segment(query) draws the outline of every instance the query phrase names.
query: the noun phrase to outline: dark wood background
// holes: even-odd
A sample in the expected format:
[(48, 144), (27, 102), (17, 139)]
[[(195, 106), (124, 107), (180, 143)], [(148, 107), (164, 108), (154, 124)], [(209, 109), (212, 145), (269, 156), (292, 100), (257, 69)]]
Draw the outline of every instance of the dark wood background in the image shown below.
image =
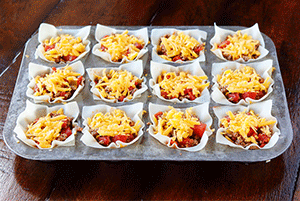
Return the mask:
[[(0, 103), (0, 200), (106, 200), (110, 199), (135, 200), (197, 200), (201, 199), (212, 200), (300, 200), (299, 178), (298, 180), (300, 140), (298, 135), (300, 126), (299, 121), (299, 86), (300, 44), (299, 40), (300, 24), (300, 2), (296, 0), (290, 1), (272, 0), (250, 0), (246, 1), (224, 0), (205, 1), (201, 0), (188, 1), (148, 0), (133, 1), (127, 0), (107, 0), (97, 1), (67, 0), (63, 1), (53, 0), (0, 0)], [(261, 31), (270, 37), (276, 45), (279, 62), (286, 91), (294, 135), (293, 143), (285, 153), (268, 163), (262, 162), (254, 163), (210, 162), (140, 162), (136, 161), (112, 162), (86, 161), (62, 161), (44, 162), (27, 160), (13, 154), (4, 143), (2, 134), (5, 121), (24, 49), (25, 42), (35, 33), (42, 22), (50, 23), (56, 26), (65, 25), (94, 25), (98, 23), (106, 25), (142, 25), (146, 26), (155, 25), (211, 25), (215, 22), (219, 25), (236, 25), (249, 27), (258, 22)]]

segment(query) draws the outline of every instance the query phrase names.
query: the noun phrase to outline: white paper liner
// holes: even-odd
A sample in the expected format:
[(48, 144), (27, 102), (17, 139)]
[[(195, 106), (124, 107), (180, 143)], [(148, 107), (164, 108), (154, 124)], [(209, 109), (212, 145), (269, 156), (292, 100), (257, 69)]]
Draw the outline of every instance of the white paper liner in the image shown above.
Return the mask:
[(263, 102), (252, 104), (248, 106), (241, 106), (243, 105), (235, 106), (217, 106), (213, 107), (214, 112), (218, 119), (218, 124), (220, 127), (220, 120), (226, 116), (227, 116), (226, 112), (230, 111), (234, 112), (239, 111), (243, 112), (246, 108), (246, 112), (253, 110), (255, 114), (259, 115), (262, 118), (266, 118), (266, 120), (275, 120), (276, 122), (272, 127), (273, 133), (273, 134), (268, 144), (267, 144), (262, 148), (255, 144), (254, 143), (244, 148), (243, 146), (239, 145), (237, 145), (226, 139), (221, 133), (225, 131), (225, 128), (221, 128), (221, 127), (217, 130), (216, 137), (216, 142), (221, 144), (228, 145), (232, 147), (241, 148), (245, 150), (249, 150), (250, 147), (253, 146), (257, 147), (259, 149), (269, 149), (273, 147), (277, 142), (279, 138), (280, 132), (276, 125), (277, 124), (277, 119), (273, 116), (271, 114), (272, 104), (272, 100), (268, 100)]
[(98, 56), (107, 61), (115, 64), (119, 64), (132, 62), (137, 60), (143, 56), (148, 50), (147, 47), (149, 39), (148, 34), (148, 29), (144, 28), (136, 30), (128, 30), (128, 35), (133, 35), (144, 40), (145, 44), (143, 48), (140, 51), (137, 56), (134, 60), (128, 60), (128, 59), (124, 57), (120, 62), (116, 62), (112, 61), (112, 57), (109, 53), (105, 52), (102, 52), (99, 50), (101, 46), (100, 42), (103, 37), (107, 35), (117, 34), (121, 34), (126, 30), (120, 30), (116, 29), (106, 26), (98, 24), (97, 24), (95, 32), (95, 39), (100, 43), (98, 43), (93, 47), (92, 52), (94, 55)]
[(193, 102), (200, 103), (209, 102), (210, 100), (210, 95), (209, 91), (207, 87), (201, 92), (201, 96), (192, 101), (186, 98), (182, 99), (184, 100), (179, 100), (178, 98), (174, 99), (165, 99), (165, 98), (161, 96), (161, 92), (158, 82), (157, 84), (157, 79), (161, 74), (163, 70), (167, 71), (168, 72), (181, 72), (183, 71), (188, 72), (192, 75), (199, 76), (206, 76), (205, 72), (202, 69), (199, 63), (195, 61), (195, 62), (188, 64), (176, 67), (167, 64), (163, 64), (151, 61), (150, 64), (150, 70), (152, 78), (149, 81), (149, 85), (153, 90), (152, 92), (161, 99), (165, 101), (176, 103), (189, 103)]
[(85, 48), (85, 52), (81, 53), (77, 58), (72, 61), (69, 61), (65, 63), (70, 63), (75, 62), (79, 60), (85, 56), (90, 50), (90, 44), (91, 42), (87, 39), (90, 33), (91, 26), (87, 26), (80, 29), (59, 29), (54, 26), (50, 24), (45, 23), (41, 23), (39, 28), (38, 35), (38, 40), (40, 44), (37, 48), (35, 54), (36, 60), (39, 56), (42, 60), (52, 63), (56, 63), (53, 61), (51, 61), (45, 58), (46, 57), (42, 54), (46, 52), (45, 51), (42, 43), (43, 43), (44, 40), (49, 39), (52, 37), (56, 37), (63, 34), (69, 34), (75, 37), (75, 38), (80, 37), (81, 37), (82, 43), (86, 46)]
[[(252, 63), (250, 64), (242, 64), (237, 62), (233, 62), (213, 63), (212, 66), (212, 74), (213, 78), (212, 79), (213, 83), (211, 96), (213, 100), (217, 103), (227, 105), (248, 105), (252, 103), (255, 103), (260, 102), (266, 98), (273, 90), (274, 81), (271, 77), (273, 68), (273, 61), (271, 60), (264, 60), (266, 61)], [(249, 66), (255, 69), (255, 70), (262, 78), (266, 80), (269, 76), (269, 80), (270, 84), (267, 93), (261, 98), (257, 100), (249, 98), (249, 97), (245, 99), (241, 99), (238, 103), (234, 103), (230, 102), (220, 90), (219, 88), (220, 86), (218, 82), (217, 81), (217, 75), (221, 75), (226, 70), (230, 69), (233, 71), (237, 69), (240, 69), (245, 66)]]
[[(79, 125), (75, 122), (79, 114), (79, 108), (76, 102), (71, 102), (66, 104), (53, 106), (54, 107), (49, 107), (45, 105), (41, 105), (32, 103), (28, 100), (26, 102), (26, 106), (25, 110), (21, 113), (17, 119), (16, 126), (14, 129), (14, 131), (19, 139), (29, 146), (41, 149), (51, 149), (55, 147), (62, 146), (74, 146), (75, 144), (75, 136), (77, 132), (76, 126)], [(57, 111), (61, 108), (63, 108), (64, 114), (69, 117), (73, 117), (72, 124), (73, 125), (72, 134), (64, 141), (53, 140), (52, 145), (50, 148), (41, 148), (37, 143), (32, 140), (27, 138), (25, 134), (29, 125), (36, 119), (41, 117), (45, 117), (45, 116), (53, 111)]]
[[(132, 144), (136, 142), (143, 134), (143, 129), (145, 125), (142, 121), (143, 105), (143, 103), (136, 103), (136, 104), (120, 106), (118, 107), (111, 107), (107, 105), (99, 104), (101, 105), (88, 106), (84, 106), (83, 109), (82, 114), (82, 118), (84, 119), (83, 123), (84, 127), (83, 132), (82, 130), (83, 135), (80, 140), (87, 146), (95, 148), (103, 149), (120, 148), (131, 145)], [(120, 109), (124, 111), (128, 117), (129, 117), (135, 122), (140, 121), (139, 125), (141, 125), (138, 135), (134, 140), (129, 143), (125, 143), (121, 141), (112, 142), (109, 146), (103, 146), (99, 144), (89, 131), (89, 128), (87, 122), (87, 118), (91, 118), (96, 114), (100, 112), (105, 113), (103, 114), (111, 112), (116, 109)]]
[[(28, 85), (27, 84), (27, 89), (26, 93), (27, 97), (31, 98), (33, 99), (35, 103), (50, 102), (48, 103), (64, 102), (68, 102), (74, 99), (84, 87), (84, 77), (82, 80), (82, 85), (79, 85), (75, 92), (73, 94), (69, 99), (65, 100), (62, 97), (54, 98), (52, 102), (51, 99), (50, 95), (34, 96), (34, 91), (33, 89), (36, 83), (34, 78), (39, 75), (49, 74), (50, 73), (52, 68), (50, 67), (45, 66), (33, 63), (29, 63), (29, 79), (30, 81)], [(77, 61), (77, 62), (70, 64), (71, 70), (78, 73), (83, 76), (85, 72), (84, 69), (83, 63), (81, 61)], [(64, 67), (60, 67), (56, 69), (60, 69)]]
[(182, 64), (190, 63), (196, 61), (201, 62), (205, 61), (205, 55), (204, 53), (205, 49), (201, 51), (199, 57), (193, 60), (189, 61), (184, 61), (180, 60), (174, 61), (176, 62), (166, 60), (160, 57), (157, 53), (157, 47), (159, 44), (159, 42), (160, 38), (167, 34), (171, 35), (175, 32), (182, 32), (186, 35), (188, 35), (196, 39), (200, 44), (204, 44), (202, 40), (206, 40), (207, 36), (207, 32), (196, 29), (185, 30), (181, 30), (172, 28), (163, 28), (161, 29), (153, 29), (151, 33), (151, 44), (153, 45), (152, 52), (152, 60), (156, 62), (163, 63), (184, 63)]
[(125, 70), (132, 73), (132, 74), (136, 76), (140, 79), (143, 79), (142, 86), (142, 88), (138, 89), (133, 95), (132, 99), (128, 99), (127, 97), (122, 101), (121, 102), (126, 102), (134, 100), (136, 98), (140, 97), (142, 93), (146, 91), (148, 88), (146, 84), (146, 78), (142, 77), (143, 73), (143, 67), (142, 60), (138, 60), (131, 63), (125, 64), (120, 65), (117, 69), (117, 67), (97, 68), (90, 68), (86, 69), (87, 73), (89, 77), (92, 81), (90, 83), (91, 87), (90, 91), (94, 94), (93, 95), (94, 100), (103, 100), (107, 102), (114, 103), (119, 102), (117, 99), (109, 99), (105, 98), (100, 94), (99, 90), (95, 87), (96, 85), (94, 81), (95, 79), (95, 74), (97, 75), (101, 75), (102, 77), (102, 72), (106, 69), (107, 74), (110, 70), (120, 71), (121, 70)]
[[(149, 104), (149, 113), (152, 124), (149, 128), (149, 134), (156, 139), (161, 143), (171, 148), (175, 148), (181, 150), (192, 152), (200, 151), (202, 149), (206, 146), (208, 139), (209, 136), (213, 133), (211, 129), (210, 128), (212, 124), (212, 118), (209, 113), (209, 104), (208, 102), (192, 107), (192, 113), (198, 116), (201, 122), (206, 124), (206, 129), (203, 135), (199, 144), (195, 146), (186, 148), (179, 148), (174, 142), (171, 146), (171, 138), (167, 136), (165, 136), (159, 133), (155, 134), (154, 132), (155, 126), (154, 115), (158, 112), (162, 111), (163, 112), (170, 110), (169, 106), (150, 103)], [(187, 108), (174, 108), (177, 110), (182, 111), (184, 112)]]
[[(237, 32), (230, 30), (221, 28), (216, 25), (216, 23), (214, 23), (215, 30), (215, 34), (213, 37), (210, 41), (210, 43), (212, 47), (211, 51), (218, 57), (224, 60), (228, 61), (222, 54), (221, 50), (219, 49), (214, 49), (216, 48), (214, 44), (219, 44), (225, 40), (226, 40), (227, 36), (236, 34)], [(258, 50), (261, 54), (258, 58), (254, 59), (249, 59), (247, 62), (250, 62), (258, 60), (263, 58), (270, 52), (266, 49), (265, 48), (265, 44), (264, 40), (260, 31), (257, 22), (256, 24), (249, 28), (248, 28), (241, 30), (241, 34), (245, 34), (245, 33), (251, 36), (254, 40), (258, 40), (260, 41), (260, 45), (258, 49)], [(241, 62), (246, 62), (243, 58), (240, 58), (234, 61)]]

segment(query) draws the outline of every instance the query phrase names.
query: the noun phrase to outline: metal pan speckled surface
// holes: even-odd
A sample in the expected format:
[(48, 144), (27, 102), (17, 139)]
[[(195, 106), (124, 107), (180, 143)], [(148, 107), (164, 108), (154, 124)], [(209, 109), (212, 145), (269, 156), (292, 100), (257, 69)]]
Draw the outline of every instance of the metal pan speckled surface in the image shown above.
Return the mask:
[[(275, 45), (269, 37), (262, 33), (265, 42), (265, 46), (269, 53), (263, 60), (269, 59), (273, 59), (273, 65), (276, 69), (272, 76), (275, 82), (272, 93), (266, 100), (273, 99), (272, 115), (276, 117), (278, 121), (278, 127), (281, 131), (280, 137), (277, 143), (273, 148), (266, 150), (251, 150), (247, 151), (215, 143), (215, 133), (209, 137), (209, 140), (205, 148), (197, 152), (188, 152), (175, 149), (171, 149), (157, 141), (147, 133), (148, 125), (144, 130), (144, 136), (132, 145), (118, 149), (105, 149), (101, 150), (85, 146), (80, 140), (82, 133), (77, 133), (75, 146), (69, 147), (58, 147), (51, 150), (42, 150), (30, 147), (18, 140), (13, 130), (16, 125), (16, 121), (20, 113), (25, 110), (26, 94), (26, 87), (29, 82), (28, 75), (28, 66), (29, 62), (50, 66), (63, 66), (61, 65), (48, 63), (39, 59), (35, 59), (34, 53), (38, 44), (38, 35), (36, 34), (31, 37), (26, 44), (19, 72), (6, 121), (3, 134), (6, 145), (16, 154), (27, 159), (48, 161), (51, 160), (102, 160), (115, 161), (126, 160), (149, 161), (153, 160), (168, 161), (229, 161), (250, 162), (267, 161), (280, 155), (291, 145), (293, 134), (285, 92), (277, 57)], [(199, 29), (207, 32), (206, 47), (205, 56), (207, 61), (199, 63), (211, 82), (212, 78), (211, 73), (211, 69), (212, 63), (223, 62), (214, 55), (210, 50), (211, 47), (209, 43), (214, 34), (214, 26), (189, 26), (171, 27), (169, 28), (184, 29)], [(118, 106), (122, 104), (109, 104), (103, 101), (97, 101), (93, 100), (90, 90), (90, 82), (86, 73), (85, 75), (86, 81), (84, 89), (76, 98), (81, 112), (84, 105), (107, 104), (113, 106)], [(85, 68), (102, 67), (116, 67), (116, 65), (109, 63), (94, 55), (91, 52), (81, 60), (84, 64)], [(140, 98), (123, 104), (130, 104), (140, 102), (144, 102), (144, 110), (148, 111), (148, 104), (151, 103), (174, 105), (163, 101), (152, 95), (149, 88)], [(144, 69), (144, 74), (149, 82), (150, 76), (151, 44), (148, 44), (149, 51), (142, 57)], [(213, 118), (212, 129), (218, 130), (217, 119), (212, 110), (212, 107), (218, 105), (211, 100), (210, 103), (210, 113)], [(94, 35), (96, 26), (92, 26), (89, 38), (92, 47), (97, 43)], [(246, 27), (237, 26), (226, 26), (224, 28), (236, 31)], [(119, 26), (113, 28), (122, 29), (137, 29), (142, 27)], [(148, 113), (143, 116), (144, 123), (150, 122)], [(59, 28), (75, 29), (79, 27), (73, 26), (63, 26)], [(148, 27), (149, 37), (153, 28), (167, 28), (151, 26), (152, 27)], [(78, 122), (82, 127), (82, 119), (79, 115)], [(184, 104), (184, 107), (189, 107), (197, 104)], [(180, 107), (178, 103), (175, 107)]]

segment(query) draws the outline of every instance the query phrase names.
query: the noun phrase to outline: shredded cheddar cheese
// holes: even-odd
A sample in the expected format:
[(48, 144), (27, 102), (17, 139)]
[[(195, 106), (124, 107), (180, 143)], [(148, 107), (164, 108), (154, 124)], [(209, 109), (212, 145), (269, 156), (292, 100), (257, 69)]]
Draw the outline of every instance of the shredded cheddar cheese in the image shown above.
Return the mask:
[[(157, 49), (158, 53), (162, 51), (165, 53), (163, 54), (159, 54), (160, 57), (164, 59), (169, 61), (173, 61), (174, 56), (182, 56), (180, 57), (185, 59), (183, 60), (192, 60), (199, 57), (199, 53), (200, 51), (196, 54), (195, 49), (200, 46), (201, 46), (200, 42), (198, 41), (194, 38), (188, 35), (187, 35), (180, 31), (173, 33), (171, 36), (167, 37), (161, 37), (161, 41)], [(204, 49), (203, 47), (201, 50)]]
[(45, 117), (42, 117), (37, 120), (36, 123), (33, 123), (28, 126), (28, 129), (25, 134), (27, 138), (31, 139), (37, 142), (41, 148), (47, 148), (51, 147), (53, 140), (55, 140), (59, 135), (61, 131), (63, 123), (65, 123), (62, 121), (68, 117), (63, 114), (63, 110), (62, 108), (57, 111), (53, 111), (52, 114), (56, 114), (55, 115), (51, 115), (51, 113), (47, 114)]
[(43, 53), (46, 59), (52, 61), (57, 62), (61, 60), (59, 59), (67, 56), (71, 56), (78, 57), (81, 53), (85, 52), (85, 47), (86, 47), (82, 42), (81, 37), (79, 37), (75, 38), (75, 37), (68, 34), (64, 34), (66, 35), (61, 35), (54, 38), (53, 36), (49, 41), (48, 39), (43, 42), (46, 51)]
[(112, 111), (112, 112), (104, 114), (100, 112), (96, 114), (91, 118), (87, 118), (87, 120), (88, 124), (91, 129), (96, 129), (98, 134), (101, 136), (107, 136), (126, 135), (130, 135), (132, 134), (137, 135), (141, 126), (139, 123), (141, 121), (134, 122), (127, 116), (125, 112), (119, 109), (116, 109)]
[(102, 75), (103, 76), (101, 76), (94, 74), (96, 78), (95, 79), (96, 83), (95, 88), (97, 88), (102, 96), (103, 97), (109, 99), (118, 99), (121, 97), (129, 99), (132, 99), (135, 91), (140, 84), (141, 84), (142, 80), (137, 77), (130, 72), (123, 70), (115, 71), (117, 70), (110, 70), (109, 73), (105, 73), (106, 69), (104, 69)]
[(245, 140), (245, 142), (249, 142), (257, 144), (257, 140), (256, 140), (255, 136), (248, 136), (249, 131), (250, 133), (250, 127), (255, 133), (259, 129), (265, 134), (269, 136), (271, 135), (270, 126), (276, 123), (276, 121), (274, 120), (269, 120), (269, 121), (264, 118), (262, 118), (255, 114), (254, 111), (250, 110), (250, 112), (246, 113), (245, 111), (241, 112), (233, 113), (229, 110), (226, 114), (228, 115), (229, 119), (228, 121), (228, 118), (223, 118), (220, 120), (222, 125), (227, 130), (224, 132), (239, 133)]
[(230, 69), (223, 72), (222, 75), (217, 75), (217, 80), (220, 85), (220, 86), (225, 87), (229, 92), (234, 93), (256, 92), (259, 91), (267, 91), (269, 87), (270, 84), (269, 77), (267, 78), (262, 82), (263, 79), (262, 79), (260, 75), (256, 73), (255, 69), (249, 66), (245, 66), (245, 67), (233, 71)]
[(121, 61), (125, 56), (128, 60), (134, 60), (138, 55), (140, 51), (145, 45), (144, 39), (140, 39), (132, 35), (128, 35), (128, 29), (121, 34), (113, 34), (109, 36), (106, 36), (100, 40), (101, 46), (100, 51), (106, 52), (110, 54), (112, 58), (110, 59), (115, 62)]
[(160, 89), (161, 87), (161, 91), (166, 92), (168, 97), (178, 98), (180, 96), (185, 94), (185, 89), (192, 89), (192, 92), (195, 97), (200, 97), (202, 92), (205, 88), (209, 86), (209, 82), (204, 83), (209, 78), (206, 76), (198, 76), (192, 75), (187, 72), (178, 72), (180, 73), (162, 71), (161, 75), (158, 77), (157, 84), (158, 82)]
[(226, 40), (226, 41), (223, 42), (228, 42), (229, 44), (225, 46), (221, 47), (216, 44), (214, 44), (216, 48), (220, 48), (220, 49), (225, 58), (226, 57), (230, 60), (236, 60), (240, 58), (244, 58), (244, 60), (253, 59), (255, 59), (260, 56), (260, 51), (259, 53), (258, 49), (260, 42), (251, 38), (253, 37), (246, 34), (241, 35), (241, 31), (237, 31), (237, 33), (232, 36), (229, 35)]
[(192, 114), (191, 108), (186, 109), (185, 112), (178, 111), (174, 108), (170, 106), (169, 105), (170, 110), (163, 113), (158, 119), (158, 121), (154, 116), (155, 126), (156, 124), (154, 134), (160, 133), (162, 135), (171, 137), (171, 139), (175, 141), (176, 139), (180, 142), (185, 138), (192, 136), (193, 132), (193, 129), (195, 125), (199, 125), (201, 124), (199, 120), (196, 116)]
[(63, 93), (71, 92), (76, 90), (78, 86), (76, 85), (82, 83), (77, 83), (79, 79), (80, 73), (74, 72), (72, 71), (70, 66), (66, 66), (66, 67), (59, 69), (54, 69), (51, 73), (47, 74), (44, 76), (39, 76), (35, 77), (35, 83), (36, 83), (34, 91), (34, 96), (37, 96), (48, 95), (53, 98), (56, 97), (63, 96), (62, 92)]

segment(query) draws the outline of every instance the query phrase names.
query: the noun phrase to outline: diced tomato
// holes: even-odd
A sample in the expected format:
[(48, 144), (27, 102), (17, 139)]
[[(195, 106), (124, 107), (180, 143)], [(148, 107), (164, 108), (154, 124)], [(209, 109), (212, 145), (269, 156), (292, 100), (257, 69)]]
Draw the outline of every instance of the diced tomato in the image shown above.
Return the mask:
[(158, 112), (153, 116), (158, 120), (159, 117), (163, 115), (163, 112), (159, 111), (161, 112)]
[(194, 50), (195, 53), (199, 55), (200, 54), (200, 50), (201, 51), (204, 49), (203, 46), (199, 45), (200, 46), (197, 46)]
[(229, 93), (227, 96), (229, 101), (234, 102), (232, 103), (237, 103), (240, 99), (239, 93)]
[(247, 135), (249, 137), (254, 136), (256, 133), (251, 127)]
[(77, 81), (77, 87), (81, 84), (83, 77), (84, 76), (80, 76)]
[(241, 93), (241, 98), (244, 99), (248, 98), (248, 97), (252, 99), (255, 99), (257, 95), (257, 93), (255, 92), (246, 92), (242, 94)]
[(56, 67), (52, 67), (52, 71), (56, 72), (57, 68), (56, 70)]
[(44, 48), (46, 53), (49, 49), (50, 50), (55, 48), (55, 44), (54, 44), (47, 46), (47, 44)]
[(67, 55), (69, 56), (64, 56), (63, 59), (65, 61), (72, 61), (76, 59), (77, 57), (78, 56)]
[(119, 97), (118, 101), (122, 102), (124, 100), (125, 96), (123, 96), (123, 95)]
[(69, 127), (65, 129), (62, 129), (61, 133), (65, 133), (67, 136), (68, 138), (72, 133), (72, 131)]
[(187, 95), (189, 95), (189, 100), (195, 100), (196, 98), (194, 94), (193, 93), (192, 88), (187, 88), (184, 90), (184, 94)]
[(108, 48), (101, 44), (100, 50), (105, 52)]
[(218, 49), (219, 48), (223, 49), (224, 48), (231, 43), (229, 42), (231, 41), (226, 40), (224, 41), (218, 45)]
[(161, 91), (161, 96), (165, 98), (165, 99), (169, 99), (168, 94), (167, 92), (163, 91)]
[(68, 121), (67, 120), (63, 120), (62, 129), (68, 128), (67, 127)]
[(106, 35), (102, 38), (105, 38), (109, 36), (110, 35)]
[(271, 138), (264, 134), (259, 134), (258, 137), (258, 141), (259, 141), (263, 142), (260, 144), (260, 147), (264, 147), (269, 141), (270, 139)]
[(206, 124), (202, 123), (199, 125), (195, 125), (193, 129), (193, 133), (196, 135), (200, 137), (202, 137), (204, 132), (205, 132), (206, 126)]
[(99, 142), (101, 145), (108, 146), (109, 145), (111, 141), (109, 136), (102, 136), (98, 137)]
[(112, 138), (112, 142), (115, 142), (119, 140), (120, 141), (127, 143), (133, 140), (134, 138), (135, 137), (131, 134), (132, 135), (117, 135), (113, 137)]
[(131, 91), (136, 87), (131, 86), (127, 88), (129, 89), (127, 90)]
[(177, 56), (173, 57), (172, 61), (174, 61), (174, 62), (178, 60), (182, 60), (180, 56)]
[(166, 79), (170, 79), (171, 76), (170, 75), (166, 75)]
[(141, 50), (143, 47), (144, 46), (136, 42), (134, 45), (136, 47)]

